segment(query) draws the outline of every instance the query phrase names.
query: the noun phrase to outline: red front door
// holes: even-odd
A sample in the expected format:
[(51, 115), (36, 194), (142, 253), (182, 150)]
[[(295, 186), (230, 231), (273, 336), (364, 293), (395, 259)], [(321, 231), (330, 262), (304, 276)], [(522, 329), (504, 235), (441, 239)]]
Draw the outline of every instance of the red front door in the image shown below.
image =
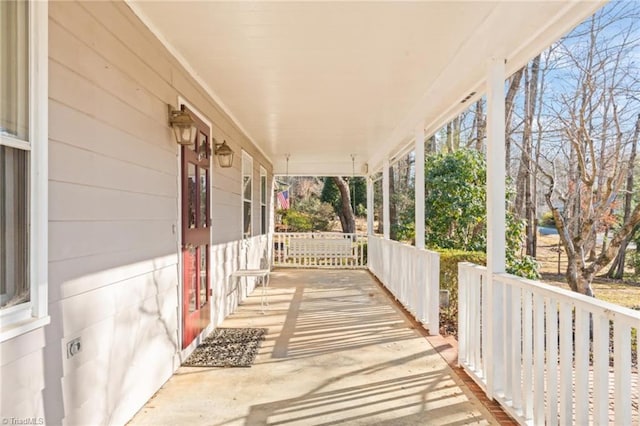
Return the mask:
[(181, 147), (182, 167), (182, 243), (183, 277), (182, 283), (183, 305), (183, 348), (187, 347), (210, 322), (210, 223), (210, 167), (211, 159), (209, 127), (195, 116), (191, 114), (196, 121), (198, 129), (198, 133), (194, 147)]

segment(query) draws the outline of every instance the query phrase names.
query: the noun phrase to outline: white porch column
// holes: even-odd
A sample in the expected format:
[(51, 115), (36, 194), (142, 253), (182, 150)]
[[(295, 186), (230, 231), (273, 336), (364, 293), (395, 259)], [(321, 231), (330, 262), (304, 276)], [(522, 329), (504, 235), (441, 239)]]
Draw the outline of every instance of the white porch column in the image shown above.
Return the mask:
[(506, 212), (505, 203), (505, 178), (506, 174), (505, 163), (505, 58), (492, 58), (488, 65), (487, 88), (487, 193), (486, 201), (487, 205), (487, 261), (488, 283), (488, 354), (486, 367), (488, 381), (487, 386), (488, 396), (492, 397), (504, 389), (504, 374), (505, 356), (503, 350), (505, 320), (502, 309), (505, 303), (502, 286), (493, 279), (493, 274), (505, 272), (505, 216)]
[(389, 240), (390, 238), (390, 199), (389, 182), (390, 184), (389, 175), (389, 170), (390, 164), (388, 159), (385, 159), (383, 166), (383, 180), (382, 184), (383, 188), (383, 238)]
[(374, 235), (374, 185), (371, 176), (367, 176), (366, 179), (367, 203), (367, 235)]
[(421, 123), (415, 130), (415, 147), (414, 151), (415, 155), (415, 245), (417, 249), (425, 249), (425, 174), (424, 163), (425, 151), (424, 142), (425, 136), (424, 127)]

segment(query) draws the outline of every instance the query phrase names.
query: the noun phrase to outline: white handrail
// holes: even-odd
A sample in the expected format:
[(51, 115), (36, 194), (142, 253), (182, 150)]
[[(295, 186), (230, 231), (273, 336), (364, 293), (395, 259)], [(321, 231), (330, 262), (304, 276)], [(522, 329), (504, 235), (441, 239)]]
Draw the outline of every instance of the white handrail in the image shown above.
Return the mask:
[[(503, 292), (505, 303), (494, 312), (487, 312), (484, 294), (487, 286), (486, 268), (462, 262), (459, 267), (459, 364), (482, 386), (497, 389), (495, 397), (521, 424), (608, 424), (612, 418), (615, 424), (636, 424), (640, 422), (640, 396), (637, 363), (637, 333), (640, 326), (640, 312), (545, 284), (507, 274), (494, 274), (493, 279), (494, 285)], [(487, 354), (501, 350), (505, 360), (505, 383), (487, 383), (486, 366), (493, 362)], [(484, 325), (489, 314), (504, 319), (501, 326), (492, 333), (502, 333), (504, 346), (489, 352)], [(636, 348), (631, 347), (635, 338)]]
[(433, 334), (439, 334), (439, 254), (429, 250), (418, 249), (413, 246), (375, 236), (369, 236), (368, 251), (369, 269), (407, 310)]

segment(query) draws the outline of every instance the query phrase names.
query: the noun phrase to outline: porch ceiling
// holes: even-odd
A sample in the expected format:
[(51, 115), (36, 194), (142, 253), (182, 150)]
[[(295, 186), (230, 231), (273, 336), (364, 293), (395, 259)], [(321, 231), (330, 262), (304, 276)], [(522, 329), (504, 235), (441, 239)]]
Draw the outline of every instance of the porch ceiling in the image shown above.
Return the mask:
[(356, 173), (367, 162), (371, 171), (380, 166), (384, 157), (395, 153), (409, 142), (418, 123), (424, 123), (427, 133), (431, 133), (466, 106), (460, 102), (472, 91), (482, 93), (487, 59), (493, 56), (507, 58), (507, 69), (510, 74), (598, 8), (603, 1), (453, 2), (176, 2), (129, 0), (132, 9), (199, 80), (250, 138), (273, 161), (276, 174), (285, 172), (285, 155), (290, 153), (289, 174), (352, 174), (351, 154), (356, 155)]

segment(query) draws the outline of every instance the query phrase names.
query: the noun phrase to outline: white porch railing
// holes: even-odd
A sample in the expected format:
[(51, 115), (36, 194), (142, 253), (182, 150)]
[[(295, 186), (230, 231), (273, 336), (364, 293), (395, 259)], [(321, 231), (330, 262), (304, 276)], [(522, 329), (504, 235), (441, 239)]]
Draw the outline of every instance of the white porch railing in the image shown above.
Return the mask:
[[(494, 307), (491, 312), (487, 309), (488, 291), (486, 268), (462, 262), (459, 266), (459, 364), (485, 389), (493, 389), (493, 397), (522, 424), (593, 424), (600, 425), (613, 423), (617, 425), (640, 424), (638, 371), (637, 366), (637, 332), (640, 325), (640, 312), (537, 282), (505, 274), (495, 274), (493, 282), (494, 290), (503, 296), (504, 303)], [(502, 354), (503, 365), (498, 365), (489, 357), (491, 352)], [(501, 347), (489, 348), (490, 342), (502, 341)], [(498, 370), (498, 374), (488, 374), (488, 367)], [(492, 329), (484, 326), (491, 322), (499, 326)], [(493, 333), (500, 333), (500, 339), (494, 339)]]
[(273, 233), (273, 265), (279, 267), (295, 267), (302, 268), (306, 267), (319, 268), (366, 268), (366, 254), (367, 236), (358, 234), (332, 233), (328, 232), (310, 233)]
[(369, 235), (368, 251), (369, 269), (407, 310), (433, 334), (439, 334), (439, 254), (432, 251), (419, 249), (406, 244)]

